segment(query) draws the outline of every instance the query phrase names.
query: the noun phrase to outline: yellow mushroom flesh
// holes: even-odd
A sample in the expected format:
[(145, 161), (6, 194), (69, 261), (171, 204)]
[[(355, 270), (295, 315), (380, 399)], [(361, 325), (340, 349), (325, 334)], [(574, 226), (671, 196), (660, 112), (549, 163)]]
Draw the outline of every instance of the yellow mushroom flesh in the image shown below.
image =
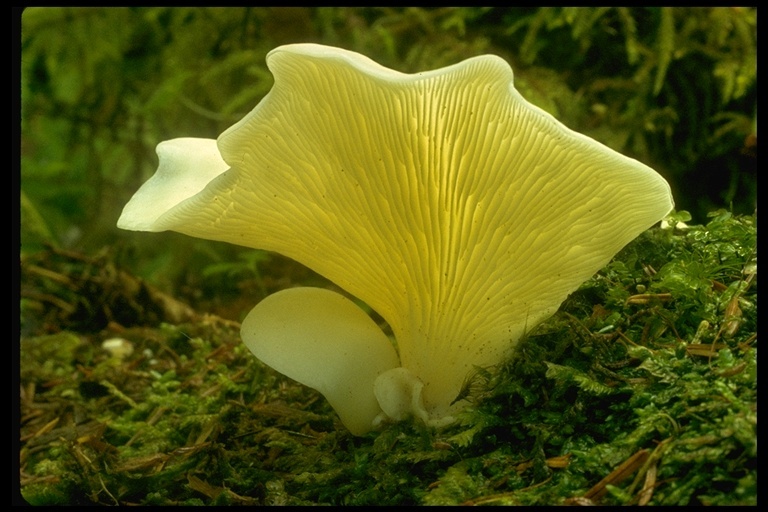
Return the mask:
[[(251, 113), (220, 136), (217, 143), (223, 164), (211, 165), (206, 186), (148, 221), (133, 218), (141, 208), (143, 187), (121, 217), (121, 228), (152, 230), (172, 229), (186, 234), (279, 252), (312, 268), (370, 306), (388, 322), (396, 338), (399, 371), (381, 378), (377, 396), (393, 397), (383, 408), (399, 418), (411, 414), (439, 425), (464, 405), (453, 402), (471, 369), (496, 365), (509, 355), (522, 335), (555, 312), (563, 300), (637, 235), (664, 217), (674, 206), (667, 182), (652, 169), (568, 128), (526, 100), (514, 89), (512, 69), (501, 58), (489, 55), (472, 58), (446, 68), (408, 75), (383, 67), (356, 52), (310, 44), (281, 46), (268, 54), (268, 64), (276, 79), (273, 89)], [(187, 165), (192, 173), (201, 166), (198, 154), (166, 153), (173, 169)], [(248, 330), (249, 346), (271, 343), (257, 326)], [(410, 402), (404, 398), (403, 386), (410, 386)], [(335, 406), (343, 420), (350, 415)], [(353, 433), (365, 431), (356, 424)]]

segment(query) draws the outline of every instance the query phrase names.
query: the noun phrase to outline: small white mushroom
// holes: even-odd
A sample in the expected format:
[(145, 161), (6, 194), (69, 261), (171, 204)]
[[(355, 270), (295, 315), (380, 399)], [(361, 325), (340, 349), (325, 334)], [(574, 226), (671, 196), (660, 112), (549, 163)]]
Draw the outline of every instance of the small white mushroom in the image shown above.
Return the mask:
[[(660, 220), (674, 207), (668, 183), (652, 169), (568, 128), (521, 97), (512, 85), (513, 73), (506, 61), (488, 54), (441, 69), (409, 75), (388, 69), (355, 52), (312, 44), (279, 46), (266, 59), (276, 81), (272, 90), (253, 111), (214, 141), (179, 139), (159, 145), (160, 168), (127, 205), (118, 225), (128, 229), (167, 230), (278, 252), (305, 264), (359, 298), (388, 321), (397, 343), (396, 361), (387, 357), (389, 341), (366, 327), (349, 299), (304, 291), (283, 291), (257, 305), (243, 324), (243, 340), (257, 356), (280, 371), (323, 392), (353, 434), (365, 433), (383, 414), (397, 420), (411, 414), (433, 425), (445, 424), (464, 403), (454, 401), (466, 376), (475, 366), (487, 367), (505, 360), (525, 332), (554, 313), (565, 298), (640, 233)], [(347, 324), (362, 331), (358, 342), (342, 334)], [(353, 387), (355, 399), (340, 399)]]
[(110, 338), (103, 341), (101, 347), (113, 357), (117, 359), (124, 359), (130, 356), (134, 350), (133, 344), (128, 340), (121, 338)]

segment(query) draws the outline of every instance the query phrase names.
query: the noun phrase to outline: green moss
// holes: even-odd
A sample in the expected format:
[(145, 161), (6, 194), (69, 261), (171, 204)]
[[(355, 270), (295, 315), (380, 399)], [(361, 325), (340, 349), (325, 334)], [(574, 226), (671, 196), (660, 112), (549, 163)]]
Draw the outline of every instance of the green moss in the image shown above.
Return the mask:
[[(103, 336), (62, 334), (22, 340), (22, 389), (37, 388), (32, 401), (22, 401), (22, 486), (24, 499), (36, 504), (232, 504), (335, 505), (492, 504), (549, 505), (584, 499), (610, 505), (638, 503), (647, 478), (653, 485), (649, 505), (711, 504), (715, 506), (756, 503), (756, 330), (757, 300), (755, 219), (717, 211), (707, 225), (673, 230), (653, 229), (642, 235), (566, 301), (557, 315), (527, 335), (514, 360), (497, 368), (478, 369), (466, 384), (470, 404), (455, 424), (439, 432), (405, 421), (359, 439), (348, 434), (322, 396), (264, 367), (241, 346), (236, 326), (213, 322), (120, 332), (136, 346), (132, 355), (118, 362), (99, 348)], [(591, 489), (633, 455), (644, 451), (649, 456), (625, 479)]]

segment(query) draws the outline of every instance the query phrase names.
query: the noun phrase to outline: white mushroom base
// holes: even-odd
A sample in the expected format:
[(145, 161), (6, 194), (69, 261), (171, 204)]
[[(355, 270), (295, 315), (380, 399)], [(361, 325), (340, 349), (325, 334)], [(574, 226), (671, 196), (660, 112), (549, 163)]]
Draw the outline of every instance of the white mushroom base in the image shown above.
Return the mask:
[(398, 366), (379, 375), (374, 382), (374, 394), (383, 412), (373, 420), (373, 426), (378, 427), (386, 422), (401, 421), (411, 416), (422, 420), (427, 426), (439, 428), (449, 425), (455, 421), (454, 416), (446, 416), (432, 419), (424, 407), (422, 395), (424, 383), (408, 369)]

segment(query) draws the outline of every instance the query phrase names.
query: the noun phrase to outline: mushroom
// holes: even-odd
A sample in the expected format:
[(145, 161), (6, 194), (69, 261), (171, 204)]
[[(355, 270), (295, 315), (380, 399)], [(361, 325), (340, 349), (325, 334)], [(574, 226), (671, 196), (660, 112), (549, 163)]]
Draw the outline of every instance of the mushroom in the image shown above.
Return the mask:
[(384, 67), (360, 54), (311, 43), (280, 46), (266, 56), (275, 86), (249, 114), (214, 140), (176, 139), (158, 145), (159, 169), (128, 203), (118, 223), (120, 228), (151, 231), (167, 230), (282, 253), (320, 273), (380, 314), (392, 329), (395, 345), (353, 301), (335, 292), (308, 288), (286, 289), (263, 300), (244, 319), (241, 335), (255, 356), (286, 375), (323, 393), (352, 434), (362, 435), (381, 422), (414, 416), (435, 427), (450, 423), (467, 401), (456, 400), (466, 376), (476, 367), (494, 366), (509, 356), (525, 332), (552, 315), (567, 296), (604, 265), (631, 240), (668, 214), (674, 205), (668, 183), (652, 169), (570, 129), (524, 99), (513, 86), (513, 71), (501, 57), (483, 55), (437, 70), (407, 75)]

